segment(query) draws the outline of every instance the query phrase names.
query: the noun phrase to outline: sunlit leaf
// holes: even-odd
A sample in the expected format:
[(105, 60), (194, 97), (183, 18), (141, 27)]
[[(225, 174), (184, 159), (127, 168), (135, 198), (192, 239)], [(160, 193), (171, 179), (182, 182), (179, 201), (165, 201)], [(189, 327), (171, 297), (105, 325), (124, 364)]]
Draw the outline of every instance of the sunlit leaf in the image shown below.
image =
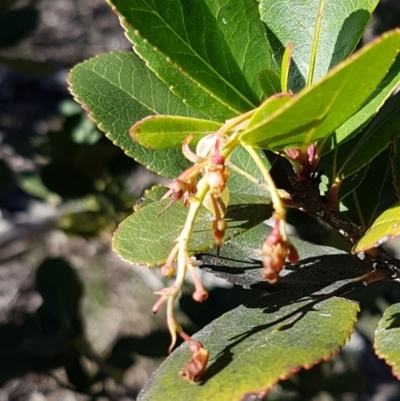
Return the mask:
[(207, 346), (211, 355), (207, 370), (201, 380), (194, 385), (183, 381), (177, 373), (191, 357), (187, 344), (182, 345), (164, 362), (139, 396), (140, 401), (160, 401), (165, 399), (165, 394), (176, 401), (233, 400), (242, 400), (248, 397), (262, 394), (280, 380), (288, 377), (303, 367), (309, 368), (323, 359), (328, 359), (344, 345), (353, 330), (359, 308), (357, 303), (340, 298), (332, 298), (328, 300), (321, 300), (317, 298), (299, 299), (291, 290), (261, 298), (231, 311), (216, 319), (193, 337)]
[[(142, 207), (135, 213), (123, 221), (115, 232), (113, 240), (113, 248), (125, 260), (150, 266), (161, 264), (166, 260), (174, 241), (182, 230), (186, 220), (188, 209), (183, 207), (182, 202), (177, 202), (160, 215), (171, 200), (155, 201), (146, 206)], [(230, 202), (226, 218), (228, 225), (224, 239), (227, 240), (244, 232), (255, 225), (259, 224), (271, 215), (270, 199), (254, 195), (240, 195), (230, 194)], [(189, 252), (192, 254), (209, 249), (215, 246), (215, 242), (211, 229), (212, 213), (203, 207), (198, 213), (194, 227), (192, 240), (189, 246)]]
[(349, 141), (344, 143), (333, 151), (323, 156), (320, 161), (320, 165), (330, 177), (335, 178), (344, 179), (355, 173), (368, 164), (390, 145), (393, 134), (397, 131), (400, 124), (400, 92), (393, 97), (390, 98), (371, 123), (364, 130), (364, 131)]
[(400, 202), (397, 202), (378, 217), (366, 233), (353, 248), (353, 253), (358, 253), (381, 245), (389, 240), (394, 238), (400, 235)]
[[(238, 5), (237, 1), (224, 2), (213, 0), (186, 2), (179, 0), (171, 0), (160, 2), (152, 0), (110, 0), (111, 3), (124, 20), (124, 26), (129, 25), (132, 33), (144, 39), (172, 63), (183, 74), (199, 85), (202, 89), (237, 113), (245, 112), (257, 105), (262, 95), (258, 82), (258, 73), (264, 68), (271, 68), (274, 63), (261, 21), (258, 19), (256, 3), (241, 1), (241, 12), (237, 13)], [(151, 57), (143, 57), (151, 64)], [(167, 77), (163, 75), (164, 80), (172, 84)], [(135, 38), (129, 35), (134, 42)]]
[(147, 148), (156, 150), (160, 149), (177, 148), (181, 148), (183, 142), (189, 135), (193, 135), (193, 139), (190, 143), (194, 145), (203, 137), (217, 131), (222, 125), (212, 121), (183, 117), (159, 115), (147, 117), (139, 121), (131, 128), (130, 133), (132, 138), (141, 145)]
[[(113, 242), (114, 249), (122, 258), (135, 263), (140, 263), (152, 266), (163, 263), (170, 252), (172, 244), (182, 230), (189, 209), (183, 207), (182, 202), (176, 203), (159, 215), (169, 203), (170, 199), (160, 200), (166, 191), (161, 187), (156, 187), (147, 193), (140, 205), (135, 208), (136, 212), (121, 223), (114, 235)], [(230, 189), (230, 198), (227, 216), (228, 228), (224, 237), (225, 241), (243, 233), (271, 216), (272, 209), (268, 191), (261, 181), (261, 176), (254, 162), (248, 154), (242, 147), (237, 147), (230, 160), (231, 176), (227, 184)], [(211, 230), (212, 213), (205, 208), (201, 208), (195, 224), (193, 237), (188, 250), (193, 254), (215, 247), (215, 242)], [(249, 173), (253, 179), (248, 178)], [(264, 155), (265, 164), (267, 161)]]
[[(293, 41), (293, 59), (289, 84), (289, 89), (297, 93), (304, 85), (307, 78), (311, 56), (318, 13), (321, 0), (296, 1), (282, 0), (260, 0), (260, 10), (261, 18), (266, 24), (270, 32), (269, 36), (276, 52), (282, 51), (289, 41)], [(361, 37), (373, 11), (379, 0), (359, 0), (348, 2), (340, 2), (327, 0), (322, 13), (321, 30), (318, 39), (318, 44), (316, 62), (314, 73), (314, 82), (327, 74), (328, 70), (346, 58), (353, 52)]]
[(150, 71), (146, 68), (143, 62), (131, 53), (118, 52), (99, 56), (79, 64), (71, 71), (69, 79), (70, 89), (75, 97), (91, 115), (91, 117), (113, 142), (124, 150), (126, 154), (145, 165), (148, 169), (168, 177), (177, 177), (190, 163), (184, 158), (180, 149), (149, 150), (134, 142), (129, 135), (129, 129), (137, 121), (149, 115), (158, 114), (165, 114), (198, 117), (198, 113), (187, 107), (182, 100), (172, 94), (167, 85), (162, 82)]
[(385, 77), (372, 94), (355, 114), (346, 121), (329, 137), (324, 146), (323, 152), (325, 153), (337, 147), (342, 143), (351, 139), (361, 131), (377, 113), (394, 90), (400, 83), (400, 55), (398, 55), (394, 63)]
[(392, 367), (392, 373), (396, 378), (400, 379), (400, 304), (397, 303), (390, 306), (386, 309), (382, 318), (379, 323), (375, 333), (375, 341), (374, 345), (376, 354), (381, 358), (385, 360), (386, 363)]
[[(353, 56), (336, 67), (317, 83), (301, 92), (286, 103), (283, 107), (256, 124), (250, 124), (241, 137), (242, 142), (254, 146), (276, 150), (281, 150), (288, 147), (302, 147), (325, 137), (330, 134), (356, 112), (379, 84), (394, 61), (400, 47), (400, 31), (395, 31), (384, 35), (372, 43), (364, 47)], [(261, 105), (258, 113), (266, 106)]]

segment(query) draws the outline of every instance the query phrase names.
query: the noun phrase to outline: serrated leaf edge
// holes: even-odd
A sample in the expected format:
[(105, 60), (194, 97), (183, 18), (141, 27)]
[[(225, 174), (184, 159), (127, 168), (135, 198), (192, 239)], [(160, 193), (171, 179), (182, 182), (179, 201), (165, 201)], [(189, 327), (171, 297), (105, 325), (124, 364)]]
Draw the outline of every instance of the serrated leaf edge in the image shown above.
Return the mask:
[[(308, 370), (321, 363), (328, 361), (333, 357), (338, 354), (346, 343), (350, 340), (351, 336), (354, 332), (356, 323), (358, 319), (357, 320), (357, 316), (352, 320), (353, 324), (353, 329), (349, 332), (347, 336), (342, 343), (337, 346), (336, 350), (330, 351), (326, 355), (322, 357), (317, 359), (309, 364), (292, 368), (285, 374), (278, 377), (274, 383), (272, 383), (267, 387), (260, 391), (256, 391), (256, 393), (261, 393), (259, 392), (265, 391), (267, 396), (267, 394), (271, 388), (281, 381), (286, 380), (294, 374), (296, 374), (303, 369)], [(338, 297), (333, 297), (331, 298), (341, 299), (345, 300), (358, 306), (357, 313), (360, 312), (360, 307), (358, 303), (349, 300), (344, 298)], [(246, 393), (245, 397), (248, 395)]]
[[(71, 77), (76, 68), (81, 67), (83, 63), (79, 63), (74, 67), (70, 70), (67, 79), (68, 89), (71, 94), (76, 102), (84, 109), (89, 117), (93, 122), (105, 135), (112, 143), (123, 151), (126, 155), (134, 160), (138, 163), (144, 166), (149, 170), (161, 176), (166, 176), (161, 172), (163, 171), (152, 168), (145, 163), (138, 157), (136, 156), (128, 150), (121, 147), (117, 142), (117, 140), (112, 138), (110, 132), (106, 130), (103, 124), (94, 117), (93, 112), (85, 103), (85, 102), (78, 97), (73, 88), (73, 84), (71, 81)], [(117, 54), (132, 54), (124, 51), (114, 51), (106, 54), (106, 55)], [(91, 58), (84, 61), (85, 62), (89, 62), (98, 59), (105, 55), (98, 55)], [(152, 111), (156, 114), (158, 113), (155, 110)], [(150, 111), (151, 110), (146, 104), (146, 106)], [(127, 132), (129, 136), (129, 132), (127, 131)]]
[[(181, 95), (176, 92), (173, 85), (171, 85), (163, 79), (151, 65), (148, 59), (142, 56), (136, 49), (137, 45), (131, 41), (128, 35), (128, 26), (136, 36), (142, 38), (143, 40), (147, 40), (140, 34), (139, 30), (133, 28), (114, 6), (109, 3), (110, 5), (117, 14), (120, 20), (121, 25), (125, 31), (125, 35), (129, 41), (132, 45), (134, 51), (145, 63), (146, 67), (150, 70), (156, 75), (158, 79), (168, 85), (171, 92), (176, 96), (182, 99), (185, 104), (191, 108), (196, 109), (188, 103), (186, 99), (181, 97)], [(242, 114), (242, 111), (235, 109), (217, 96), (207, 88), (200, 83), (193, 79), (193, 77), (187, 74), (185, 70), (174, 60), (171, 60), (171, 58), (164, 55), (158, 48), (154, 47), (153, 51), (159, 54), (170, 64), (176, 66), (179, 72), (189, 79), (194, 84), (201, 89), (211, 97), (237, 115)], [(211, 118), (213, 118), (207, 114), (202, 110), (199, 111)], [(248, 102), (250, 102), (247, 98), (242, 95)], [(256, 107), (254, 104), (252, 107)]]

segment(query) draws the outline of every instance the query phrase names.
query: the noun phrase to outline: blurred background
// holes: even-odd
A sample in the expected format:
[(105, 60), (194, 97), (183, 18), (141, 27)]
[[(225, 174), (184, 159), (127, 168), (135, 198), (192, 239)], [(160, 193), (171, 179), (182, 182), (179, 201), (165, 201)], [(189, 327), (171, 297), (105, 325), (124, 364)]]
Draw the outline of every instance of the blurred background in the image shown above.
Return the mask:
[[(166, 286), (165, 279), (155, 270), (129, 265), (115, 256), (110, 249), (111, 234), (120, 221), (132, 213), (132, 207), (151, 185), (161, 183), (160, 179), (128, 158), (97, 129), (67, 91), (68, 70), (75, 64), (101, 53), (131, 49), (116, 16), (104, 0), (0, 0), (0, 401), (35, 401), (134, 400), (149, 377), (166, 356), (169, 340), (163, 312), (151, 316), (151, 307), (155, 300), (154, 291)], [(361, 302), (364, 310), (352, 340), (344, 350), (330, 362), (301, 373), (273, 390), (268, 400), (302, 400), (383, 401), (400, 399), (400, 385), (393, 378), (388, 367), (374, 356), (371, 344), (374, 329), (383, 310), (391, 303), (400, 301), (400, 292), (396, 285), (378, 284), (351, 296)], [(210, 299), (202, 306), (191, 301), (191, 283), (180, 301), (179, 318), (189, 333), (195, 332), (223, 313), (259, 295), (257, 291), (243, 290), (205, 273), (203, 279), (210, 291)], [(366, 42), (382, 32), (400, 25), (400, 1), (382, 0), (364, 38)], [(310, 240), (332, 243), (332, 234), (315, 222), (298, 213), (289, 217), (298, 234), (311, 234)], [(390, 205), (393, 195), (389, 190), (385, 199)]]

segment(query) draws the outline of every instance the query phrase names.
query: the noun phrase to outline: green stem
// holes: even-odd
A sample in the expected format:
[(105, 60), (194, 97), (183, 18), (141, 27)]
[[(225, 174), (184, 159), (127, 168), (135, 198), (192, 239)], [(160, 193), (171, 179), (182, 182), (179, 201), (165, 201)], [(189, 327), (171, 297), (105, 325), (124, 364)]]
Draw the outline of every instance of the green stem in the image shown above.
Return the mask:
[(289, 72), (291, 61), (293, 49), (293, 42), (289, 42), (286, 47), (284, 53), (282, 60), (281, 67), (281, 88), (282, 92), (288, 92), (288, 82)]
[[(239, 116), (232, 119), (226, 121), (226, 122), (218, 131), (220, 134), (225, 135), (231, 130), (236, 127), (238, 128), (237, 131), (239, 131), (241, 127), (237, 127), (240, 124), (245, 121), (252, 117), (254, 113), (255, 113), (257, 109), (253, 109)], [(229, 138), (232, 139), (232, 136)]]
[(358, 197), (355, 191), (354, 190), (352, 194), (356, 209), (357, 213), (360, 220), (362, 230), (366, 230), (367, 226), (359, 201)]
[(314, 74), (315, 66), (319, 39), (324, 9), (326, 0), (320, 0), (315, 28), (312, 48), (308, 73), (306, 85), (308, 87), (312, 85)]
[[(275, 216), (283, 221), (287, 220), (286, 219), (286, 209), (273, 180), (270, 174), (263, 161), (254, 148), (248, 145), (242, 144), (245, 149), (253, 159), (260, 171), (268, 187), (268, 189), (271, 195), (271, 199), (274, 207), (275, 212)], [(286, 240), (286, 232), (281, 234)]]

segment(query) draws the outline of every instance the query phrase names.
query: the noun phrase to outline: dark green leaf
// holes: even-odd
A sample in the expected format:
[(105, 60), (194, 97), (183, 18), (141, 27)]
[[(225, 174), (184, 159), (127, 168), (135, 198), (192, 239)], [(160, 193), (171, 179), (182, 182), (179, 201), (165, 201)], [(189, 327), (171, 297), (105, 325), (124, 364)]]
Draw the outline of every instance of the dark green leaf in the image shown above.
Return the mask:
[(384, 104), (386, 100), (400, 83), (400, 56), (399, 54), (391, 67), (388, 73), (371, 96), (367, 99), (361, 108), (350, 118), (343, 124), (328, 138), (327, 142), (324, 146), (324, 152), (330, 151), (338, 146), (343, 142), (350, 140), (362, 130), (374, 116)]
[(129, 135), (129, 129), (137, 121), (151, 114), (165, 114), (198, 117), (197, 113), (187, 107), (181, 100), (171, 93), (167, 85), (158, 80), (134, 54), (119, 52), (96, 57), (78, 65), (72, 70), (69, 78), (70, 88), (76, 99), (89, 111), (92, 118), (114, 143), (122, 148), (127, 154), (156, 173), (169, 177), (176, 177), (189, 165), (188, 161), (184, 158), (180, 149), (171, 149), (155, 151), (149, 150), (134, 142)]
[(393, 138), (393, 154), (391, 160), (391, 165), (393, 177), (393, 184), (396, 190), (397, 195), (400, 200), (400, 133), (398, 130), (397, 132)]
[(262, 96), (262, 92), (258, 82), (258, 73), (265, 68), (276, 68), (272, 53), (265, 36), (265, 32), (257, 14), (256, 3), (241, 0), (239, 3), (232, 0), (223, 2), (216, 0), (186, 2), (179, 0), (169, 0), (161, 3), (151, 0), (136, 0), (128, 2), (121, 0), (111, 0), (113, 4), (124, 19), (124, 25), (129, 24), (133, 33), (145, 39), (176, 66), (181, 72), (199, 85), (219, 101), (238, 113), (243, 112), (257, 105)]
[[(356, 225), (366, 229), (370, 226), (374, 219), (387, 173), (389, 169), (390, 157), (390, 149), (388, 148), (371, 162), (365, 176), (360, 184), (342, 201), (347, 210), (345, 213)], [(357, 175), (357, 173), (348, 178), (348, 180)]]
[(400, 379), (400, 304), (396, 303), (388, 307), (379, 323), (375, 333), (375, 343), (374, 345), (376, 354), (392, 367), (392, 373), (396, 378)]
[(399, 112), (400, 104), (400, 92), (388, 101), (371, 123), (363, 132), (349, 141), (344, 143), (336, 149), (322, 157), (320, 163), (321, 168), (325, 170), (326, 174), (333, 179), (337, 178), (344, 179), (355, 173), (369, 163), (385, 149), (389, 146), (393, 134), (397, 131), (400, 124), (400, 116)]
[(122, 20), (128, 38), (134, 45), (134, 50), (146, 63), (152, 71), (154, 71), (159, 79), (169, 85), (169, 89), (177, 96), (183, 99), (183, 101), (193, 109), (197, 111), (199, 118), (209, 118), (210, 120), (222, 122), (237, 115), (237, 113), (200, 86), (177, 68), (175, 64), (170, 63), (167, 58), (140, 36), (135, 35), (135, 31)]
[(165, 399), (165, 394), (176, 401), (233, 400), (243, 400), (247, 397), (263, 394), (279, 380), (286, 378), (303, 367), (310, 367), (323, 359), (329, 359), (349, 338), (354, 326), (359, 308), (357, 303), (340, 298), (321, 300), (317, 298), (299, 299), (293, 296), (293, 290), (261, 298), (224, 314), (193, 337), (207, 346), (211, 355), (207, 369), (200, 381), (194, 385), (183, 381), (177, 374), (191, 357), (187, 344), (182, 345), (163, 363), (139, 397), (140, 401), (160, 401)]
[(280, 76), (273, 70), (269, 69), (265, 69), (261, 71), (260, 70), (259, 77), (260, 85), (263, 91), (265, 97), (267, 98), (281, 91), (281, 87)]
[(300, 261), (293, 265), (287, 264), (282, 272), (282, 276), (278, 283), (273, 285), (268, 284), (261, 276), (261, 258), (259, 252), (266, 237), (273, 230), (264, 224), (261, 224), (222, 245), (218, 259), (212, 252), (199, 256), (203, 263), (203, 268), (219, 277), (246, 288), (259, 289), (270, 291), (291, 290), (305, 295), (319, 291), (323, 293), (331, 293), (339, 288), (343, 288), (347, 285), (352, 289), (352, 280), (372, 270), (371, 266), (363, 262), (358, 258), (347, 253), (333, 248), (314, 244), (292, 237), (290, 239), (300, 255)]

